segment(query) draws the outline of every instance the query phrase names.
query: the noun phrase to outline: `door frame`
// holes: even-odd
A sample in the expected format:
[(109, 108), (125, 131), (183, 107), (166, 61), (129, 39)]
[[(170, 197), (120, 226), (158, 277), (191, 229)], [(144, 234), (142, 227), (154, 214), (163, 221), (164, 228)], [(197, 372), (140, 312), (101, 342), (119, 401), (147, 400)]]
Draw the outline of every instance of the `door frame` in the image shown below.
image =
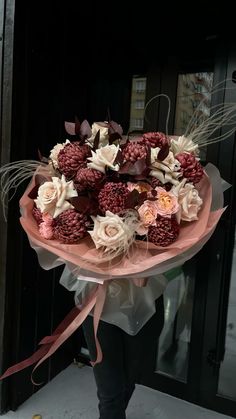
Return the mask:
[[(12, 104), (13, 76), (13, 56), (14, 34), (15, 0), (0, 0), (0, 92), (1, 96), (0, 107), (0, 125), (1, 129), (0, 150), (0, 165), (10, 162), (11, 142), (11, 126)], [(0, 206), (0, 227), (1, 231), (0, 252), (0, 286), (1, 290), (0, 295), (0, 347), (2, 348), (0, 352), (0, 366), (1, 370), (5, 368), (8, 363), (9, 336), (7, 331), (10, 326), (9, 310), (7, 310), (9, 303), (6, 280), (7, 258), (8, 228), (3, 216), (2, 206)], [(9, 397), (9, 382), (0, 382), (0, 414), (8, 409)]]
[[(222, 217), (212, 237), (195, 257), (197, 265), (195, 281), (195, 286), (188, 373), (186, 383), (160, 373), (154, 373), (145, 378), (142, 384), (213, 410), (236, 417), (235, 412), (236, 401), (230, 400), (217, 395), (217, 391), (220, 363), (223, 357), (225, 340), (227, 312), (230, 282), (230, 278), (234, 240), (235, 215), (236, 204), (234, 179), (236, 174), (236, 164), (233, 164), (236, 159), (236, 154), (234, 145), (235, 139), (234, 133), (227, 141), (213, 145), (208, 149), (207, 159), (218, 167), (223, 178), (233, 185), (231, 189), (225, 192), (225, 201), (229, 207)], [(223, 80), (228, 80), (225, 84), (225, 88), (216, 95), (216, 103), (231, 101), (236, 102), (236, 88), (233, 97), (232, 91), (227, 90), (233, 72), (236, 67), (236, 55), (234, 46), (224, 42), (215, 40), (217, 47), (213, 47), (214, 61), (212, 55), (208, 63), (206, 57), (197, 56), (188, 60), (181, 58), (176, 61), (172, 60), (175, 65), (171, 67), (169, 62), (158, 71), (154, 67), (150, 72), (150, 86), (158, 86), (158, 92), (149, 89), (147, 101), (155, 94), (166, 93), (170, 97), (173, 109), (176, 102), (177, 84), (178, 73), (208, 71), (214, 71), (214, 85)], [(153, 128), (165, 132), (166, 103), (161, 100), (154, 111), (157, 118), (152, 118)], [(209, 354), (212, 349), (216, 355), (216, 358), (211, 366), (209, 362)], [(169, 132), (174, 126), (174, 115), (171, 116), (169, 127)], [(172, 69), (167, 73), (166, 68)]]

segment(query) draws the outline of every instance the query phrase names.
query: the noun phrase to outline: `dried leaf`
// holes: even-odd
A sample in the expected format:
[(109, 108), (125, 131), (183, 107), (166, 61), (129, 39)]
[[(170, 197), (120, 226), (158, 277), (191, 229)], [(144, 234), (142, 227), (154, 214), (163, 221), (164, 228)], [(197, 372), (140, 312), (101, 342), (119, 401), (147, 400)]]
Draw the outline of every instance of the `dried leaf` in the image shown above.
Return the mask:
[(123, 133), (123, 130), (121, 126), (122, 125), (120, 125), (114, 121), (110, 121), (109, 126), (109, 133), (118, 133), (121, 137)]
[(80, 134), (81, 138), (86, 139), (91, 137), (92, 136), (92, 132), (89, 122), (86, 120), (85, 120), (81, 123), (80, 130)]
[(97, 201), (86, 196), (80, 196), (76, 197), (70, 198), (70, 202), (78, 212), (89, 215), (96, 214), (98, 213), (98, 201)]
[(113, 142), (114, 142), (119, 139), (119, 140), (122, 139), (122, 138), (119, 133), (115, 132), (113, 134), (112, 132), (109, 136), (109, 145), (113, 144)]
[(143, 204), (146, 199), (147, 201), (147, 192), (142, 192), (140, 193), (139, 194), (138, 201), (138, 205), (142, 205)]
[(169, 152), (169, 145), (167, 144), (165, 144), (160, 150), (157, 156), (158, 160), (162, 161), (168, 156)]
[(120, 167), (119, 172), (121, 174), (129, 174), (129, 170), (132, 168), (133, 164), (133, 163), (129, 161), (127, 162), (126, 162)]
[(128, 195), (126, 198), (125, 203), (125, 208), (134, 208), (138, 205), (139, 201), (139, 191), (138, 193), (137, 189), (133, 189)]
[(75, 135), (78, 135), (79, 137), (80, 133), (80, 129), (81, 125), (79, 120), (77, 116), (75, 116)]
[(157, 195), (157, 192), (154, 188), (153, 190), (152, 188), (151, 193), (153, 196), (154, 197), (158, 196)]
[(47, 181), (48, 179), (46, 177), (39, 174), (36, 174), (35, 179), (36, 186), (37, 185), (41, 185)]
[(123, 155), (120, 149), (119, 149), (117, 153), (116, 157), (114, 161), (114, 165), (117, 164), (121, 165), (123, 163), (123, 159), (124, 159)]
[(94, 139), (93, 150), (96, 151), (98, 149), (100, 140), (100, 130), (98, 130)]
[(74, 197), (70, 198), (70, 202), (74, 207), (77, 211), (84, 213), (88, 211), (90, 205), (90, 201), (88, 197), (84, 196), (77, 196), (79, 197)]
[(130, 162), (127, 162), (120, 168), (119, 173), (123, 174), (127, 174), (135, 176), (136, 175), (141, 175), (147, 167), (146, 162), (146, 158), (143, 158), (138, 160), (134, 163)]
[(64, 123), (65, 129), (68, 134), (74, 136), (72, 135), (76, 135), (75, 127), (75, 123), (65, 121)]
[(38, 190), (40, 185), (38, 184), (36, 185), (35, 185), (29, 193), (28, 196), (30, 199), (36, 199), (38, 195)]

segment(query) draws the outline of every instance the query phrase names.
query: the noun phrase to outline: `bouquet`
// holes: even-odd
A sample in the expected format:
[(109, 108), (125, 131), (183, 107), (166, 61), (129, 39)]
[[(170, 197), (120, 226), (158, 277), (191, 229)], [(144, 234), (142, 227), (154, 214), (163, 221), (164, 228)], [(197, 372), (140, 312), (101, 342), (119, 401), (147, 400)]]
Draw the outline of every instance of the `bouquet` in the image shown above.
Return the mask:
[[(87, 121), (66, 122), (65, 126), (69, 139), (55, 145), (47, 158), (40, 156), (40, 161), (22, 161), (11, 163), (0, 169), (2, 176), (2, 190), (3, 202), (11, 188), (17, 188), (22, 181), (32, 176), (31, 181), (20, 201), (21, 211), (21, 223), (28, 236), (31, 246), (37, 251), (39, 262), (43, 268), (48, 269), (63, 264), (78, 278), (96, 282), (97, 286), (79, 312), (75, 309), (70, 320), (66, 319), (59, 328), (60, 332), (44, 339), (40, 342), (43, 346), (30, 359), (8, 369), (2, 378), (38, 361), (34, 369), (56, 350), (80, 325), (94, 307), (95, 338), (106, 295), (107, 281), (114, 278), (133, 279), (137, 285), (145, 285), (145, 278), (162, 273), (183, 263), (197, 253), (211, 236), (224, 210), (220, 174), (213, 165), (202, 166), (199, 156), (199, 148), (213, 141), (210, 137), (215, 130), (215, 121), (213, 117), (181, 136), (170, 136), (162, 132), (147, 132), (137, 136), (132, 135), (124, 136), (121, 126), (114, 121), (94, 122), (91, 127)], [(226, 121), (231, 121), (232, 109), (227, 107), (220, 121), (217, 113), (217, 127)], [(97, 362), (101, 361), (102, 355), (97, 338)]]

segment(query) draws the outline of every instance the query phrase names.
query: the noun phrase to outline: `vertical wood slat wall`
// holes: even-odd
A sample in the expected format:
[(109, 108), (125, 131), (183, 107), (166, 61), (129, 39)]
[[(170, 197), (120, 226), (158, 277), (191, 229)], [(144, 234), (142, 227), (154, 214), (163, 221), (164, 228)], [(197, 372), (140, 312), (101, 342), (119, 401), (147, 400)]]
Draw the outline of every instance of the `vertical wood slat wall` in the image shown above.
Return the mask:
[[(7, 163), (10, 159), (11, 129), (11, 116), (12, 94), (13, 51), (14, 21), (14, 0), (0, 0), (0, 165)], [(0, 366), (6, 365), (8, 357), (7, 352), (3, 349), (9, 342), (7, 334), (7, 324), (9, 320), (9, 316), (7, 316), (7, 310), (9, 304), (6, 283), (7, 246), (7, 224), (4, 219), (2, 204), (0, 207), (0, 291)], [(6, 400), (9, 389), (8, 383), (0, 383), (0, 412), (5, 410), (7, 406)]]

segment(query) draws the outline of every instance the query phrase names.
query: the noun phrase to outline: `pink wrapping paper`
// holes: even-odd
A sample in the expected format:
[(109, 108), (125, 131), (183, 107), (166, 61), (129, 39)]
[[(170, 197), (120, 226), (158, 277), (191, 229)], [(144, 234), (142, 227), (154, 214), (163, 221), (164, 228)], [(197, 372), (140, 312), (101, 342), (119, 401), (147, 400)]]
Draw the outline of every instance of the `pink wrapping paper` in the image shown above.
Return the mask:
[(38, 248), (42, 248), (54, 255), (58, 258), (71, 266), (73, 273), (84, 276), (91, 277), (96, 281), (96, 276), (104, 280), (124, 277), (140, 278), (164, 272), (171, 268), (174, 261), (177, 260), (179, 265), (194, 255), (205, 243), (213, 232), (225, 208), (220, 208), (215, 211), (211, 211), (212, 191), (210, 180), (206, 173), (196, 187), (200, 190), (200, 195), (203, 200), (203, 205), (198, 215), (200, 218), (196, 221), (182, 223), (178, 239), (172, 244), (167, 247), (161, 247), (149, 242), (137, 240), (131, 248), (128, 255), (119, 257), (109, 262), (103, 262), (102, 252), (97, 250), (90, 236), (85, 237), (79, 244), (68, 245), (60, 243), (56, 240), (47, 240), (40, 236), (37, 224), (32, 214), (33, 200), (28, 197), (28, 194), (34, 185), (34, 178), (20, 200), (20, 204), (22, 211), (22, 215), (20, 219), (21, 224), (27, 235), (32, 246)]

